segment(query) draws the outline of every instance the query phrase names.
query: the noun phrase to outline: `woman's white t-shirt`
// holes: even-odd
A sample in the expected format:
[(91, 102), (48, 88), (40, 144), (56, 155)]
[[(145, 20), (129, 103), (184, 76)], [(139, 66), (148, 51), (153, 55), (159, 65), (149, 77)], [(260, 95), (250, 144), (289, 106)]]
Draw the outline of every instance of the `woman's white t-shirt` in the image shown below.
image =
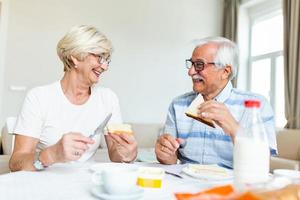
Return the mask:
[[(101, 123), (109, 113), (113, 113), (109, 123), (121, 123), (122, 119), (120, 111), (119, 102), (116, 94), (107, 88), (99, 87), (92, 87), (89, 99), (83, 105), (75, 105), (70, 102), (64, 94), (59, 80), (57, 82), (44, 86), (34, 88), (29, 91), (25, 99), (21, 112), (18, 117), (14, 132), (16, 134), (33, 137), (39, 139), (38, 149), (41, 150), (58, 142), (62, 138), (63, 134), (71, 132), (78, 132), (86, 136), (90, 136)], [(100, 143), (101, 135), (97, 135), (93, 138), (96, 142), (81, 156), (80, 161), (84, 161), (90, 158), (97, 149)]]

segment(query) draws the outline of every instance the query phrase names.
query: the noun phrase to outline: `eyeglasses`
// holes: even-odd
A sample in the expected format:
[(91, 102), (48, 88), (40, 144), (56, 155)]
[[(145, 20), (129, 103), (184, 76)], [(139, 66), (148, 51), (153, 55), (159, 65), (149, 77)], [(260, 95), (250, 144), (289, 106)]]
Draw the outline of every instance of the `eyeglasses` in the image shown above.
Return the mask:
[(101, 65), (105, 64), (106, 65), (108, 66), (109, 65), (111, 61), (109, 56), (106, 58), (105, 59), (103, 55), (102, 55), (91, 53), (90, 54), (96, 57), (98, 57), (99, 63)]
[(185, 61), (186, 65), (186, 68), (189, 69), (193, 66), (194, 66), (195, 70), (198, 72), (203, 70), (205, 66), (205, 65), (210, 64), (216, 65), (220, 65), (220, 63), (212, 62), (206, 62), (205, 60), (201, 59), (194, 61), (193, 62), (191, 57), (190, 59), (186, 59)]
[(103, 57), (99, 55), (98, 54), (99, 60), (99, 62), (101, 65), (104, 64), (108, 66), (109, 65), (111, 61), (109, 57), (106, 59)]

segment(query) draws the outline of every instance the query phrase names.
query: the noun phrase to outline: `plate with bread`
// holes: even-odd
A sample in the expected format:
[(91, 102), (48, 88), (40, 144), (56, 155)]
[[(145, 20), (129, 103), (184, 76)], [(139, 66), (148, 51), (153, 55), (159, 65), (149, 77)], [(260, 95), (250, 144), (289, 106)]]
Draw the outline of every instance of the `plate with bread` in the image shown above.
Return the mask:
[(182, 169), (182, 172), (194, 178), (206, 180), (215, 181), (219, 181), (231, 179), (233, 178), (233, 171), (219, 166), (215, 164), (204, 165), (202, 164), (188, 164), (187, 166)]

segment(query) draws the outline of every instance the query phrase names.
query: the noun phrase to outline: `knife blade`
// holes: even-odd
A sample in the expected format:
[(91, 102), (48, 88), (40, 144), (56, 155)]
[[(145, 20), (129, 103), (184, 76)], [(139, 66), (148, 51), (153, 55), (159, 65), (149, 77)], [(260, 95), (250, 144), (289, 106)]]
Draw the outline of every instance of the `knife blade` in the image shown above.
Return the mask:
[(101, 133), (109, 121), (112, 115), (112, 113), (109, 113), (105, 118), (101, 124), (95, 129), (94, 133), (89, 136), (89, 138), (92, 138), (96, 135)]
[(183, 177), (179, 174), (167, 171), (164, 172), (169, 175), (170, 175), (183, 179)]

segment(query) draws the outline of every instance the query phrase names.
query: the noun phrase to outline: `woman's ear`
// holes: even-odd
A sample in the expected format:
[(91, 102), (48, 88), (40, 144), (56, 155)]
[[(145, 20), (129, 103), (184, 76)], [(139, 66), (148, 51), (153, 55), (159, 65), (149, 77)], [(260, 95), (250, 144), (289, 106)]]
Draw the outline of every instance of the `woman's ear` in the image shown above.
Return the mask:
[(73, 63), (75, 68), (77, 68), (77, 67), (79, 60), (75, 57), (71, 55), (71, 60)]
[(223, 68), (224, 70), (222, 76), (223, 79), (229, 79), (229, 78), (232, 73), (232, 66), (231, 65), (227, 65)]

